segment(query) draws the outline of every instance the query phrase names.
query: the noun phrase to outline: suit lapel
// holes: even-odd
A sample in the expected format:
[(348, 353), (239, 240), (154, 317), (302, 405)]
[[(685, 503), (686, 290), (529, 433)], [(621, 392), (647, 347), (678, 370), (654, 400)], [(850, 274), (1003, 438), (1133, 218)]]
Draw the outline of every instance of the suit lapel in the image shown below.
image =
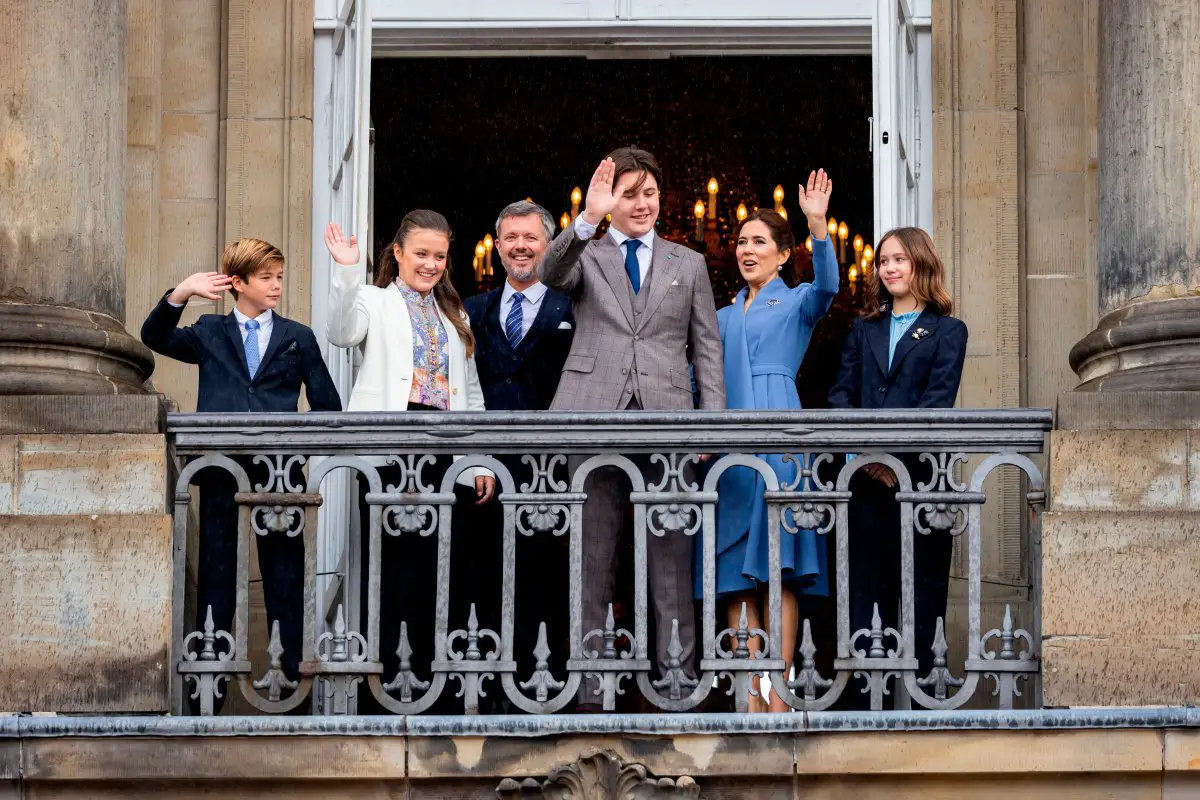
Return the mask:
[(491, 291), (488, 296), (483, 323), (487, 335), (504, 355), (511, 355), (512, 351), (505, 328), (500, 319), (503, 294), (503, 286)]
[(224, 326), (228, 338), (236, 355), (241, 368), (241, 375), (249, 377), (248, 366), (246, 361), (245, 354), (244, 345), (236, 318), (234, 314), (231, 312), (225, 316)]
[[(898, 342), (892, 360), (890, 375), (894, 375), (907, 355), (924, 341), (932, 339), (938, 320), (938, 315), (926, 308), (917, 318)], [(926, 333), (921, 333), (922, 329)]]
[(518, 345), (517, 351), (522, 353), (530, 350), (536, 340), (549, 331), (556, 329), (563, 319), (568, 307), (566, 299), (547, 289), (543, 297), (537, 314), (530, 329)]
[(650, 280), (649, 293), (639, 327), (646, 324), (665, 298), (679, 271), (680, 263), (674, 248), (667, 242), (656, 236), (652, 254), (651, 269), (652, 279)]
[(606, 235), (597, 242), (596, 249), (601, 274), (613, 291), (618, 305), (624, 314), (631, 328), (633, 327), (633, 312), (631, 298), (631, 289), (628, 276), (625, 271), (623, 251), (610, 235)]
[(882, 375), (889, 375), (888, 362), (888, 352), (890, 332), (890, 310), (885, 309), (882, 315), (876, 319), (866, 323), (866, 333), (870, 347)]
[(280, 348), (282, 342), (286, 335), (288, 327), (291, 321), (276, 314), (272, 318), (272, 330), (266, 351), (261, 359), (256, 376), (262, 374), (269, 361), (276, 355)]

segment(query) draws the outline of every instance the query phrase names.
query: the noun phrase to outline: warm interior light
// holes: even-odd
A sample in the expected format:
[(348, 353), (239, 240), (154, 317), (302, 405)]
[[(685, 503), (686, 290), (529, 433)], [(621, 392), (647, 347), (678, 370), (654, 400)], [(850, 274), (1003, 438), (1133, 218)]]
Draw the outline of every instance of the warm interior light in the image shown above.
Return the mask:
[(862, 236), (856, 234), (853, 240), (853, 247), (856, 253), (860, 253), (863, 251), (864, 243)]
[(564, 212), (560, 218), (560, 225), (564, 230), (570, 223), (571, 219), (569, 213)]
[(838, 231), (838, 236), (840, 240), (844, 241), (847, 239), (849, 232), (848, 227), (844, 221), (839, 224)]
[(774, 190), (773, 193), (774, 202), (778, 205), (781, 204), (784, 198), (784, 191), (782, 185), (777, 185)]
[(828, 221), (827, 228), (828, 232), (831, 237), (837, 235), (838, 229), (838, 223), (836, 219), (831, 217)]
[(476, 257), (482, 258), (485, 253), (485, 248), (482, 241), (477, 243), (475, 250)]
[(748, 210), (744, 203), (739, 203), (736, 210), (736, 216), (738, 221), (741, 222), (745, 220), (748, 215)]
[(778, 212), (786, 221), (788, 218), (788, 214), (786, 209), (781, 207)]
[(859, 275), (857, 267), (851, 266), (848, 272), (849, 278), (852, 281), (856, 281)]
[(707, 190), (710, 195), (717, 193), (719, 189), (719, 185), (717, 181), (714, 176), (714, 178), (710, 178), (707, 184)]
[(494, 241), (491, 235), (487, 233), (483, 241), (484, 246), (487, 251), (491, 251), (494, 246)]
[(871, 245), (867, 243), (863, 250), (863, 255), (865, 259), (869, 262), (873, 262), (874, 251)]
[(577, 205), (581, 202), (582, 198), (582, 193), (580, 187), (574, 187), (571, 193), (571, 201), (573, 205)]
[(805, 241), (805, 247), (808, 252), (811, 253), (813, 248), (812, 237), (808, 236)]
[(701, 200), (697, 200), (693, 209), (694, 215), (698, 219), (703, 217), (705, 213), (705, 203)]

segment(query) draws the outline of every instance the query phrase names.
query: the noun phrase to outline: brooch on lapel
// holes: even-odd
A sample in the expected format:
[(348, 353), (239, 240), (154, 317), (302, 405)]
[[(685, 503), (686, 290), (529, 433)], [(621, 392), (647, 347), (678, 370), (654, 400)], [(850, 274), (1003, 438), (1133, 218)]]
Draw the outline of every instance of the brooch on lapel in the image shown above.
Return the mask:
[(923, 328), (917, 328), (911, 335), (913, 339), (918, 340), (925, 338), (931, 332)]
[(780, 300), (776, 298), (771, 298), (766, 301), (766, 305), (769, 307), (779, 304)]

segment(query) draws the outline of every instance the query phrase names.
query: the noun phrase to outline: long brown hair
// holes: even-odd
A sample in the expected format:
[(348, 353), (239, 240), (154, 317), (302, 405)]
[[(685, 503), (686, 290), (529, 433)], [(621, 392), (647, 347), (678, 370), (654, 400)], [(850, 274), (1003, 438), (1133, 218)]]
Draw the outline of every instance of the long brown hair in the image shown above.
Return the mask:
[(921, 302), (942, 316), (950, 316), (953, 311), (953, 302), (945, 286), (945, 270), (928, 233), (918, 227), (901, 227), (890, 230), (883, 235), (875, 249), (871, 275), (866, 281), (867, 319), (876, 319), (892, 306), (891, 296), (879, 275), (878, 260), (883, 244), (893, 238), (897, 239), (912, 263), (912, 277), (910, 283), (910, 292)]
[[(443, 215), (431, 210), (417, 209), (409, 212), (404, 216), (392, 241), (384, 248), (379, 260), (374, 282), (375, 287), (385, 288), (394, 282), (398, 275), (398, 264), (393, 253), (396, 246), (403, 250), (409, 236), (416, 230), (427, 230), (443, 234), (452, 242), (453, 236), (449, 223)], [(447, 253), (446, 268), (433, 290), (435, 301), (442, 313), (451, 323), (464, 343), (467, 357), (473, 356), (474, 339), (462, 301), (452, 282), (452, 265), (449, 253)]]
[(761, 222), (766, 226), (773, 241), (779, 252), (788, 251), (788, 258), (780, 267), (780, 276), (785, 278), (785, 283), (795, 282), (795, 258), (796, 244), (793, 231), (789, 223), (783, 216), (773, 209), (758, 209), (750, 214), (740, 223), (735, 240), (740, 239), (742, 231), (746, 224), (755, 221)]

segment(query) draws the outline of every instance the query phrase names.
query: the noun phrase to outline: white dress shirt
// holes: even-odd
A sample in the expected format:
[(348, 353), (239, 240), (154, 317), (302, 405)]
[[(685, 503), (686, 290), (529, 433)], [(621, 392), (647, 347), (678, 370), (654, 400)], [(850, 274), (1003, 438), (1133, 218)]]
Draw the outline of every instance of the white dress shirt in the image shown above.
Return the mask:
[[(531, 328), (547, 289), (545, 285), (539, 282), (535, 283), (522, 291), (522, 339), (526, 336)], [(499, 306), (499, 317), (501, 329), (507, 333), (506, 327), (508, 315), (511, 311), (513, 298), (517, 291), (510, 283), (506, 281), (503, 288), (501, 300)]]
[[(638, 249), (636, 255), (639, 266), (639, 284), (644, 286), (652, 261), (652, 254), (656, 236), (653, 229), (637, 239), (643, 244)], [(576, 236), (584, 240), (591, 239), (595, 232), (597, 227), (587, 222), (582, 214), (576, 217), (574, 224)], [(619, 231), (614, 227), (610, 226), (608, 233), (613, 239), (621, 251), (623, 259), (625, 252), (624, 243), (631, 237), (627, 236)]]
[[(267, 309), (256, 318), (260, 326), (257, 332), (259, 348), (259, 355), (260, 359), (265, 355), (270, 339), (273, 323), (273, 310)], [(241, 338), (244, 346), (248, 332), (245, 324), (251, 319), (235, 307), (233, 313), (237, 322)]]

